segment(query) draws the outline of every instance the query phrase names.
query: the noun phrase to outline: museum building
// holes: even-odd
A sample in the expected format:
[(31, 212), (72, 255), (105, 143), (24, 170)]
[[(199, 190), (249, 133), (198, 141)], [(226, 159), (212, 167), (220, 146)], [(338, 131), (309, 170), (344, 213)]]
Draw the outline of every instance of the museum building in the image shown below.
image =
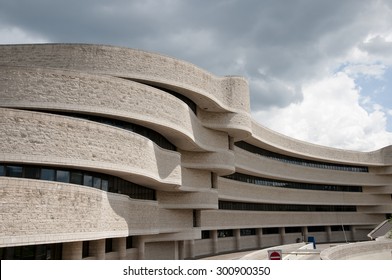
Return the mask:
[(0, 45), (0, 258), (5, 259), (194, 259), (205, 256), (298, 242), (313, 237), (319, 242), (348, 242), (368, 239), (367, 233), (392, 214), (392, 146), (370, 152), (349, 151), (320, 146), (296, 140), (267, 129), (251, 118), (248, 83), (244, 78), (236, 76), (218, 77), (187, 62), (163, 55), (132, 49), (100, 45), (70, 44), (40, 44), (36, 45)]

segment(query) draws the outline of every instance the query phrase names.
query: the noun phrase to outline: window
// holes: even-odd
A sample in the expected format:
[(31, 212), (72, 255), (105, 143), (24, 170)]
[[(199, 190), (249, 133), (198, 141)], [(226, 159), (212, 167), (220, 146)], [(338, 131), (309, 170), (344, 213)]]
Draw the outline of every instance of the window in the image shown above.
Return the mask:
[(102, 180), (102, 190), (104, 191), (108, 191), (109, 189), (109, 184), (108, 180)]
[(240, 231), (240, 235), (243, 236), (247, 236), (256, 235), (256, 229), (241, 229)]
[(285, 229), (285, 233), (302, 233), (302, 228), (300, 227), (286, 227)]
[(99, 189), (101, 189), (101, 178), (95, 177), (93, 179), (93, 187)]
[(263, 235), (275, 234), (279, 234), (279, 228), (263, 228), (262, 231)]
[(113, 239), (111, 238), (109, 238), (105, 240), (105, 253), (108, 253), (113, 251)]
[(221, 238), (230, 237), (234, 236), (233, 231), (234, 230), (218, 230), (218, 238)]
[(69, 170), (51, 168), (38, 166), (28, 165), (15, 166), (13, 165), (0, 164), (0, 176), (16, 177), (21, 178), (37, 179), (49, 181), (55, 181), (83, 185), (99, 189), (110, 192), (123, 194), (135, 199), (156, 200), (156, 194), (155, 190), (109, 175), (86, 171), (69, 169)]
[(24, 169), (24, 177), (26, 178), (35, 179), (39, 179), (40, 177), (40, 168), (32, 166), (26, 166)]
[(77, 172), (73, 171), (71, 173), (70, 179), (70, 183), (75, 184), (77, 184), (82, 185), (83, 183), (83, 174), (81, 172)]
[(133, 248), (133, 240), (132, 236), (128, 236), (127, 238), (126, 236), (126, 249)]
[(56, 181), (60, 182), (69, 183), (70, 179), (70, 172), (68, 171), (61, 170), (57, 170), (56, 175)]
[(13, 177), (17, 177), (19, 178), (23, 177), (23, 168), (20, 166), (8, 166), (10, 165), (6, 166), (6, 176)]
[(55, 171), (54, 169), (50, 169), (42, 168), (41, 171), (41, 178), (42, 180), (55, 181)]
[(89, 255), (89, 245), (90, 245), (89, 241), (83, 241), (82, 246), (82, 258), (85, 258), (89, 257), (90, 253)]
[(90, 175), (84, 175), (83, 178), (83, 185), (92, 187), (92, 182), (93, 178), (92, 180), (93, 177)]
[(331, 231), (350, 231), (350, 226), (344, 225), (338, 225), (334, 226), (331, 226)]
[(207, 230), (203, 230), (201, 233), (201, 238), (204, 239), (210, 239), (210, 231)]
[(325, 231), (325, 227), (323, 226), (309, 226), (308, 228), (308, 232), (323, 232)]

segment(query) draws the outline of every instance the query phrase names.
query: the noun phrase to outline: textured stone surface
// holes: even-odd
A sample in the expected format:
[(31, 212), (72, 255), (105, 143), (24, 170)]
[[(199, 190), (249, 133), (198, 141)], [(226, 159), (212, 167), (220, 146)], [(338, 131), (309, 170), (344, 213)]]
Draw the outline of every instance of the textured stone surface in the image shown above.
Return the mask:
[[(97, 45), (48, 44), (44, 45), (0, 45), (0, 163), (31, 164), (73, 168), (108, 174), (157, 190), (157, 201), (135, 200), (125, 196), (76, 185), (27, 179), (0, 177), (0, 247), (21, 245), (72, 242), (75, 252), (69, 245), (66, 254), (81, 258), (81, 240), (96, 241), (95, 255), (88, 258), (173, 258), (194, 257), (207, 254), (294, 242), (299, 234), (284, 234), (285, 227), (325, 226), (325, 231), (315, 233), (319, 239), (328, 242), (344, 241), (345, 235), (341, 232), (331, 232), (331, 225), (348, 225), (353, 240), (363, 239), (365, 231), (380, 222), (391, 211), (392, 145), (374, 152), (362, 153), (323, 147), (292, 139), (261, 126), (251, 119), (247, 81), (240, 77), (217, 77), (189, 63), (162, 55), (129, 49)], [(218, 199), (243, 202), (278, 203), (286, 204), (355, 205), (358, 212), (263, 212), (218, 210)], [(237, 182), (219, 177), (236, 172), (298, 182), (334, 184), (363, 186), (364, 193), (332, 192), (266, 187)], [(336, 163), (370, 166), (368, 174), (300, 166), (259, 156), (235, 147), (234, 142), (240, 140), (276, 152), (296, 157)], [(71, 112), (112, 118), (130, 122), (149, 128), (161, 134), (176, 146), (176, 152), (162, 149), (149, 139), (133, 132), (80, 118), (62, 116), (60, 112)], [(106, 238), (122, 238), (121, 246), (116, 246), (116, 251), (104, 254), (102, 245)], [(196, 114), (180, 99), (154, 86), (171, 90), (192, 100), (197, 105)], [(217, 238), (219, 229), (234, 229), (234, 237)], [(261, 235), (263, 228), (278, 227), (280, 234)], [(250, 229), (258, 231), (256, 236), (241, 236), (239, 229)], [(126, 250), (124, 238), (130, 234), (133, 238), (133, 248)], [(202, 230), (211, 230), (209, 239), (201, 239)]]

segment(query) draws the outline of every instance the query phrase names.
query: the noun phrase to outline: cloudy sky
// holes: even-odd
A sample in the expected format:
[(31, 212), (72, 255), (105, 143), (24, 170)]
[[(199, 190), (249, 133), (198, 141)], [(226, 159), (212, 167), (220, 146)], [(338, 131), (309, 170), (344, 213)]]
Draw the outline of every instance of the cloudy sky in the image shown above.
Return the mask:
[(252, 115), (258, 122), (272, 129), (295, 138), (323, 145), (352, 150), (368, 151), (392, 144), (392, 0), (185, 0), (0, 0), (0, 44), (29, 43), (90, 43), (107, 44), (142, 49), (165, 54), (189, 61), (217, 75), (243, 75), (250, 83)]

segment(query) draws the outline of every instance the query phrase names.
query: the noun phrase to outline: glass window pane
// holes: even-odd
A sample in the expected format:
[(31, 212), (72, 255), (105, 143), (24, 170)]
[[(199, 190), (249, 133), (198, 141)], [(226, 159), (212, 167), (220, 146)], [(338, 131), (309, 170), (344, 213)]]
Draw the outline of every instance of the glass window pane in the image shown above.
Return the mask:
[(25, 175), (24, 176), (25, 178), (38, 179), (40, 178), (40, 168), (36, 167), (28, 166), (26, 166), (24, 172)]
[(22, 177), (23, 172), (23, 168), (20, 166), (6, 166), (6, 176), (15, 177)]
[(93, 180), (93, 186), (94, 188), (101, 189), (101, 178), (94, 177)]
[(61, 170), (57, 170), (56, 175), (56, 181), (62, 182), (69, 183), (70, 179), (70, 172), (68, 171)]
[(102, 180), (102, 190), (107, 191), (108, 191), (109, 187), (108, 186), (108, 181), (106, 180)]
[(0, 176), (5, 176), (5, 169), (3, 165), (0, 165)]
[(41, 179), (44, 180), (55, 181), (55, 170), (53, 169), (42, 168), (41, 171)]
[(71, 172), (71, 174), (70, 183), (82, 185), (83, 183), (83, 174), (79, 172), (73, 172), (75, 171)]
[(83, 180), (83, 185), (88, 186), (92, 186), (92, 176), (88, 175), (84, 175)]

